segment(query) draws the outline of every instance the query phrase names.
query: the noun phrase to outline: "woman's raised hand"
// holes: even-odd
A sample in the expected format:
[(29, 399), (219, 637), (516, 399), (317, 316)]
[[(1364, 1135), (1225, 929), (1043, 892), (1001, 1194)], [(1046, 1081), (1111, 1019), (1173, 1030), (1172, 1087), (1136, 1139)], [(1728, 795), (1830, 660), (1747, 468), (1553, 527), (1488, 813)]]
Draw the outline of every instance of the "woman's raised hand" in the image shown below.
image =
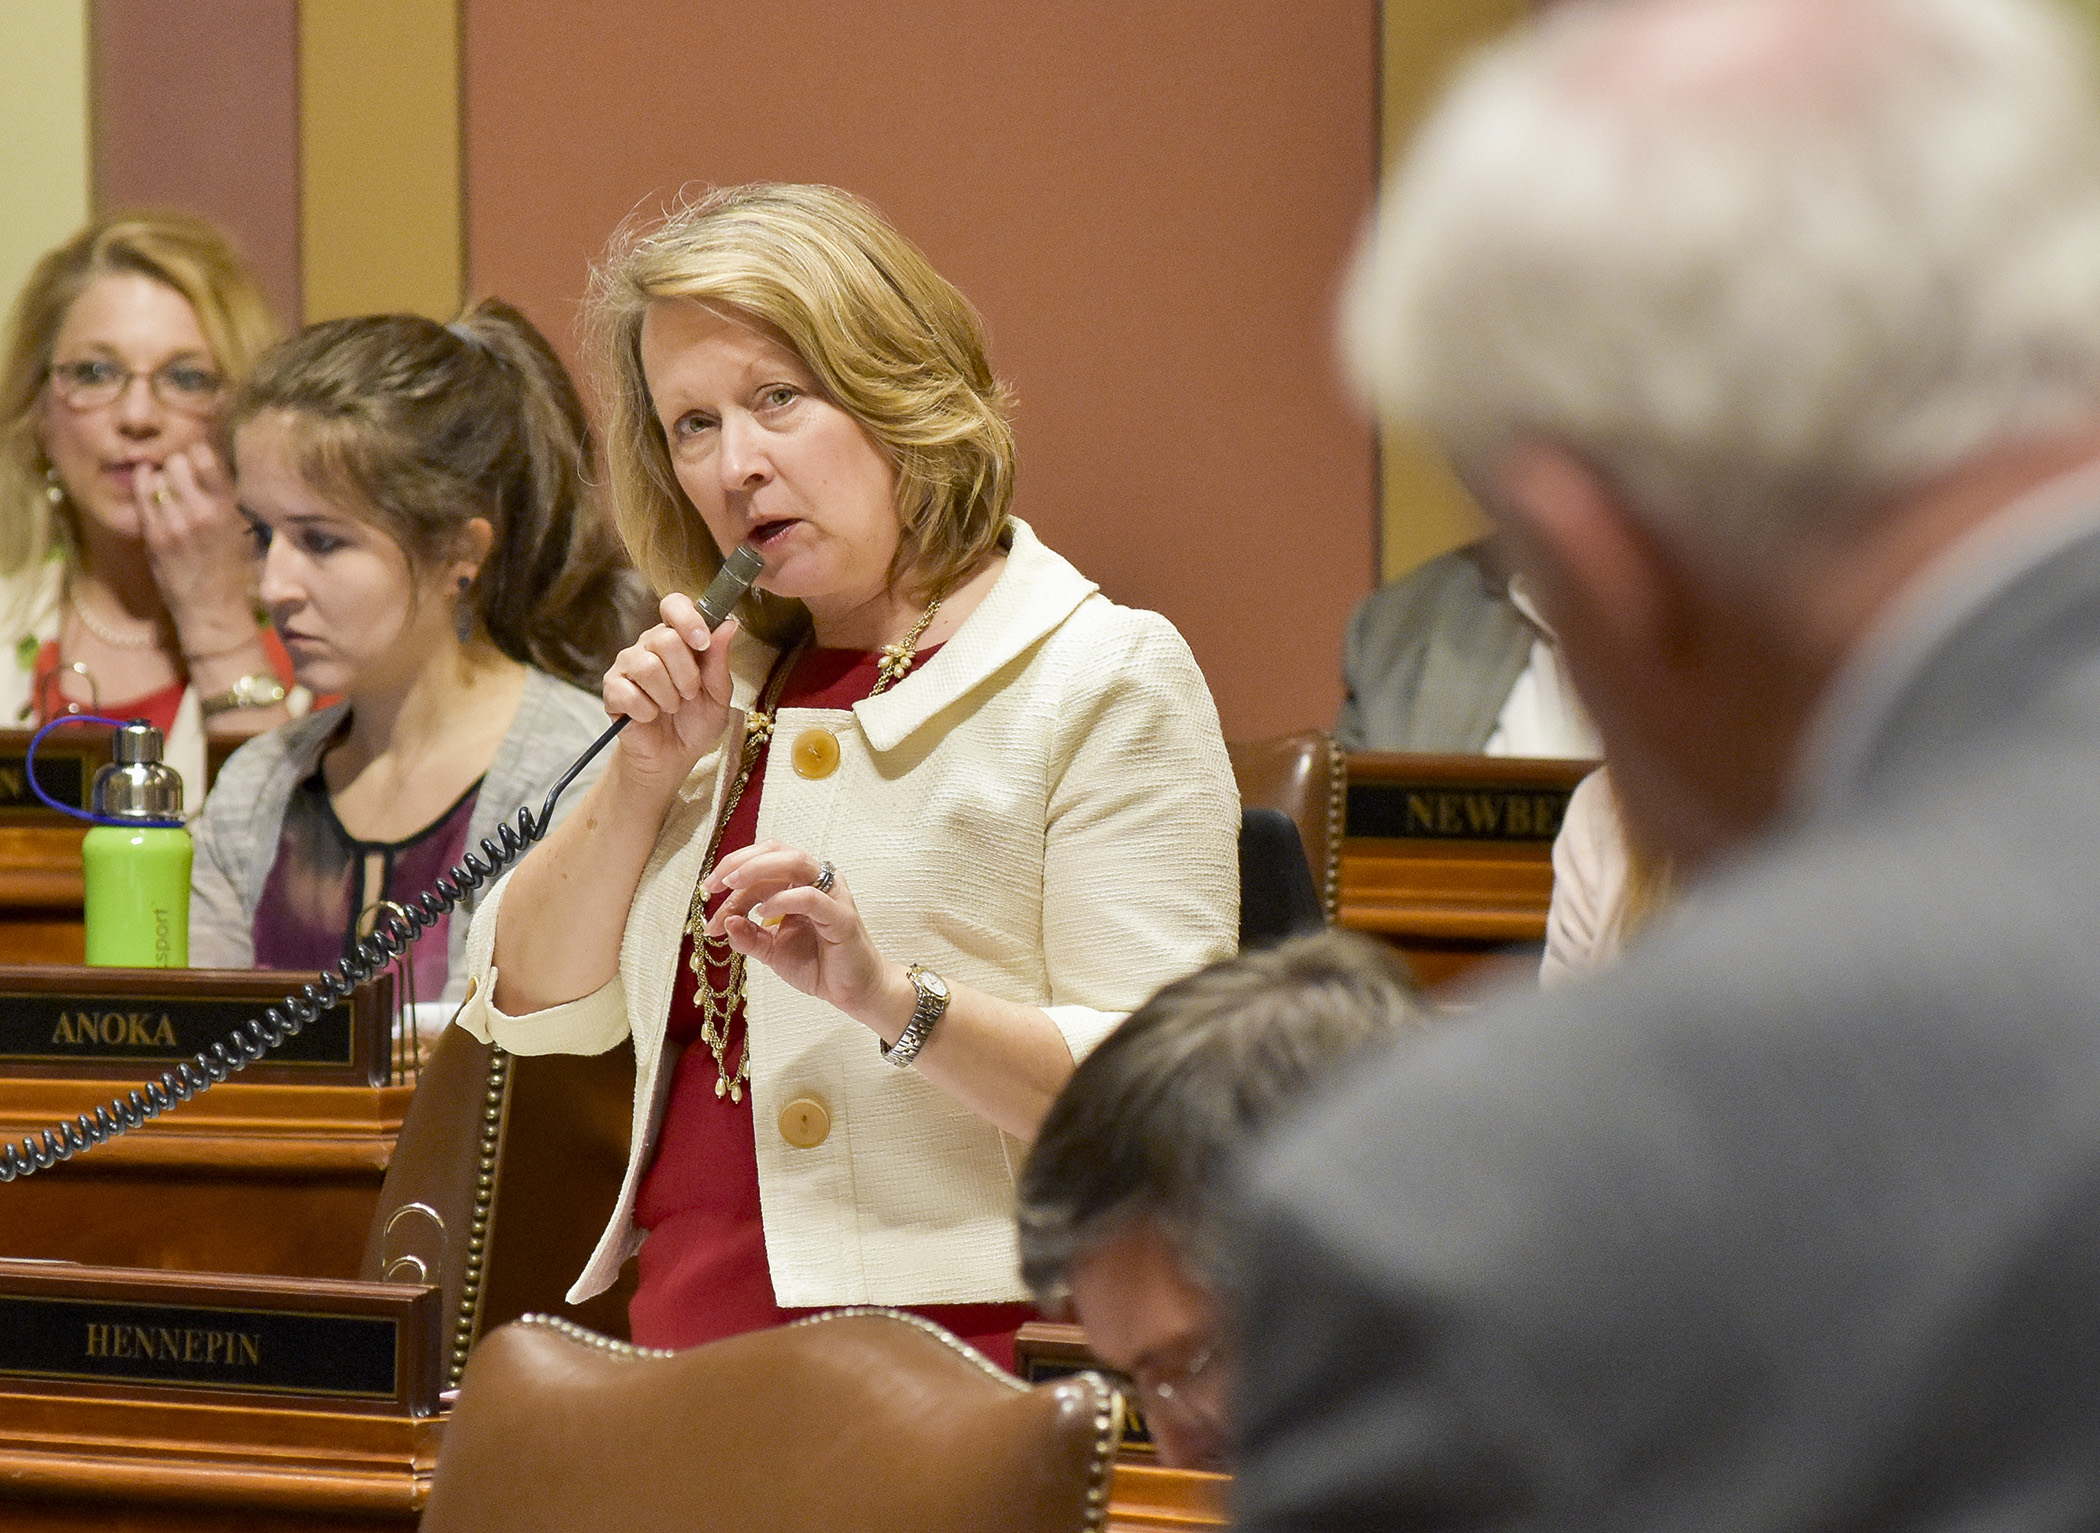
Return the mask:
[[(898, 971), (872, 943), (843, 876), (833, 872), (827, 889), (820, 889), (824, 867), (812, 854), (776, 841), (761, 841), (722, 858), (704, 885), (708, 897), (723, 896), (709, 916), (707, 930), (753, 960), (764, 964), (793, 988), (826, 1001), (872, 1027), (877, 1013), (897, 1010), (895, 994)], [(893, 1018), (899, 1025), (910, 1016), (909, 1003)]]
[(170, 454), (159, 469), (140, 467), (131, 485), (151, 571), (176, 628), (182, 652), (186, 657), (213, 657), (258, 643), (251, 540), (236, 503), (232, 481), (221, 461), (208, 445), (201, 443)]
[(738, 628), (733, 617), (711, 633), (691, 597), (675, 592), (660, 602), (662, 622), (618, 654), (604, 680), (603, 697), (607, 713), (632, 720), (620, 735), (616, 764), (640, 784), (674, 792), (696, 763), (721, 738), (731, 713), (730, 643)]

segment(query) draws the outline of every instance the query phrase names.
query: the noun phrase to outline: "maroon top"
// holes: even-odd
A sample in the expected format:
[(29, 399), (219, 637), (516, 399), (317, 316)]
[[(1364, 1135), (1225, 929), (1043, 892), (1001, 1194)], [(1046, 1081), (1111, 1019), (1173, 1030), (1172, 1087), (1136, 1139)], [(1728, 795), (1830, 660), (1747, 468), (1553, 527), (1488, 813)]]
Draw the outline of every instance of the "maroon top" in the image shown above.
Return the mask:
[[(462, 858), (481, 784), (478, 780), (434, 822), (402, 841), (387, 843), (360, 840), (349, 833), (336, 815), (321, 765), (293, 789), (285, 805), (276, 855), (256, 909), (253, 930), (255, 968), (330, 970), (354, 947), (365, 912), (380, 901), (412, 902)], [(449, 912), (431, 930), (431, 938), (411, 947), (415, 998), (434, 1001), (442, 995), (449, 974)]]
[[(818, 1311), (777, 1307), (764, 1245), (753, 1111), (748, 1090), (737, 1104), (715, 1093), (719, 1069), (711, 1050), (698, 1041), (701, 1019), (690, 962), (695, 939), (688, 932), (681, 945), (668, 1024), (671, 1039), (686, 1046), (677, 1062), (654, 1156), (638, 1188), (635, 1222), (649, 1233), (638, 1258), (638, 1286), (629, 1308), (632, 1339), (639, 1345), (681, 1348), (789, 1321)], [(879, 652), (814, 648), (805, 649), (783, 686), (778, 707), (845, 709), (870, 695), (878, 673)], [(1037, 1313), (1027, 1304), (914, 1306), (914, 1312), (955, 1332), (1010, 1370), (1013, 1366), (1013, 1334)], [(754, 843), (769, 742), (759, 752), (741, 799), (724, 827), (718, 859)], [(725, 1056), (732, 1073), (742, 1055), (745, 1025), (741, 1003), (728, 1022)], [(709, 983), (721, 987), (728, 975), (710, 965)], [(940, 647), (931, 645), (917, 655), (922, 665)], [(873, 1050), (880, 1042), (871, 1031), (866, 1046)]]

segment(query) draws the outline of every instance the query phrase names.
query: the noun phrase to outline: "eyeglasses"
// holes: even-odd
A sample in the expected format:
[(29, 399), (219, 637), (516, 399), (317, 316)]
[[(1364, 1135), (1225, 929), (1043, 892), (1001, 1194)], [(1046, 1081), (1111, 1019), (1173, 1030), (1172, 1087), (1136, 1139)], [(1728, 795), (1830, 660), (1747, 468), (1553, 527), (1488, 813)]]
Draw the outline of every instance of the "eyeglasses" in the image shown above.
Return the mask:
[(1190, 1398), (1189, 1390), (1212, 1361), (1217, 1349), (1213, 1343), (1179, 1364), (1164, 1366), (1143, 1366), (1133, 1371), (1131, 1381), (1141, 1407), (1148, 1415), (1169, 1412), (1185, 1418), (1208, 1422), (1211, 1412)]
[[(53, 363), (47, 372), (55, 395), (70, 408), (83, 411), (106, 407), (121, 399), (139, 373), (107, 358)], [(178, 360), (166, 364), (147, 375), (152, 396), (165, 408), (195, 415), (208, 414), (215, 408), (225, 387), (224, 376), (194, 362)]]

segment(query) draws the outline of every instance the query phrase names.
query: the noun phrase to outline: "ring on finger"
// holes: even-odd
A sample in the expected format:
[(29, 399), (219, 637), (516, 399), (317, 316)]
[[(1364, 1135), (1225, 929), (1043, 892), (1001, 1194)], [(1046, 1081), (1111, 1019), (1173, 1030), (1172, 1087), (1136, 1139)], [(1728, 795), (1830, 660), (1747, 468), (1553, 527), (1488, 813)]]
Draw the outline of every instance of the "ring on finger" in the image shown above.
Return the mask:
[(820, 893), (829, 893), (835, 881), (836, 871), (832, 863), (826, 860), (821, 862), (812, 886)]
[(152, 492), (151, 499), (155, 505), (164, 505), (170, 499), (169, 492), (164, 488), (157, 488)]

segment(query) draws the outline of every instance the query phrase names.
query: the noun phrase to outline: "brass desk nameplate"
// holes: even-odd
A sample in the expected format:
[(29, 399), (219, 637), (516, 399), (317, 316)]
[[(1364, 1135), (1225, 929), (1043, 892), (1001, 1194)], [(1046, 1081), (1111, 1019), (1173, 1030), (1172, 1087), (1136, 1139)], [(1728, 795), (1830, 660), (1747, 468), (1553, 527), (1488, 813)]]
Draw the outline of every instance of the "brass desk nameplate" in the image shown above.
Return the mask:
[(1551, 851), (1573, 791), (1595, 763), (1517, 758), (1357, 753), (1346, 758), (1347, 792), (1340, 861), (1338, 922), (1346, 928), (1379, 935), (1400, 948), (1425, 986), (1456, 980), (1477, 963), (1506, 956), (1520, 969), (1536, 963), (1552, 892)]
[(331, 1409), (434, 1414), (438, 1407), (440, 1291), (428, 1286), (76, 1266), (65, 1263), (0, 1260), (0, 1377), (9, 1389), (116, 1395), (166, 1391), (188, 1396), (270, 1396)]
[[(124, 1079), (145, 1076), (199, 1053), (291, 992), (318, 979), (313, 973), (261, 970), (116, 969), (67, 966), (0, 966), (0, 1069), (14, 1075), (42, 1075), (81, 1079)], [(382, 1085), (388, 1081), (393, 976), (383, 972), (245, 1071), (240, 1079), (252, 1082)]]
[(1484, 781), (1470, 783), (1425, 780), (1351, 781), (1347, 790), (1345, 829), (1346, 836), (1391, 840), (1476, 841), (1550, 844), (1560, 829), (1573, 786)]

